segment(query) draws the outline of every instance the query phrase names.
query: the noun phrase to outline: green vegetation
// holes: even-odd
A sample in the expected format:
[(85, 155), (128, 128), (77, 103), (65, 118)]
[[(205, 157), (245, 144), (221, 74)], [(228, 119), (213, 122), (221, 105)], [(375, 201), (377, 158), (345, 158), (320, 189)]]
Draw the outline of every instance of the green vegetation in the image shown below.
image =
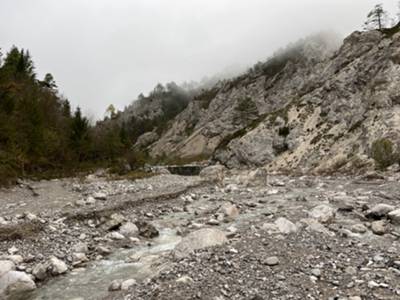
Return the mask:
[[(28, 51), (14, 47), (0, 61), (0, 184), (12, 183), (19, 176), (39, 177), (52, 175), (57, 176), (69, 175), (78, 171), (91, 169), (101, 166), (109, 166), (128, 153), (131, 144), (125, 127), (101, 122), (95, 126), (91, 125), (86, 117), (82, 115), (79, 106), (73, 113), (68, 100), (59, 95), (55, 81), (51, 74), (47, 74), (43, 80), (37, 79), (33, 62)], [(115, 118), (115, 111), (111, 105), (108, 112)]]
[(249, 71), (254, 74), (262, 74), (268, 77), (273, 77), (282, 71), (286, 66), (289, 62), (296, 63), (300, 61), (304, 58), (302, 51), (305, 42), (301, 41), (297, 43), (277, 52), (265, 62), (259, 62), (252, 67)]
[(236, 121), (240, 123), (242, 123), (242, 122), (246, 124), (256, 119), (258, 119), (258, 110), (256, 105), (252, 98), (248, 97), (244, 97), (244, 98), (239, 99), (237, 106), (235, 108), (236, 113), (237, 111)]
[(368, 30), (373, 29), (383, 30), (388, 22), (388, 13), (383, 9), (383, 5), (382, 4), (378, 4), (373, 8), (375, 9), (371, 10), (367, 16), (367, 20), (364, 24), (364, 28)]
[[(384, 8), (382, 4), (378, 4), (368, 13), (366, 22), (364, 24), (364, 30), (378, 30), (385, 34), (387, 37), (391, 37), (396, 33), (400, 32), (400, 12), (397, 12), (396, 18), (392, 18), (389, 14)], [(399, 1), (398, 6), (400, 10), (400, 3)]]
[(398, 24), (390, 28), (385, 28), (381, 30), (387, 37), (391, 37), (397, 33), (400, 32), (400, 21)]
[(290, 128), (286, 126), (279, 128), (278, 133), (281, 136), (286, 137), (288, 136), (290, 132)]
[(200, 95), (194, 98), (194, 100), (200, 102), (200, 107), (203, 109), (208, 109), (211, 102), (217, 95), (219, 90), (218, 88), (214, 87), (214, 88), (207, 90), (203, 91)]
[(376, 164), (379, 169), (384, 169), (397, 162), (399, 158), (399, 153), (394, 151), (393, 143), (388, 139), (384, 138), (376, 140), (372, 145), (371, 150), (371, 156), (375, 161)]
[[(147, 98), (143, 95), (139, 96), (139, 100), (144, 101), (159, 101), (161, 104), (162, 113), (154, 117), (146, 116), (140, 118), (133, 116), (126, 122), (123, 122), (122, 127), (128, 140), (133, 144), (135, 144), (138, 138), (143, 134), (155, 130), (159, 135), (168, 128), (168, 122), (174, 118), (185, 109), (192, 98), (192, 93), (180, 87), (173, 82), (170, 82), (165, 87), (159, 83), (150, 94)], [(118, 117), (115, 123), (118, 123)]]

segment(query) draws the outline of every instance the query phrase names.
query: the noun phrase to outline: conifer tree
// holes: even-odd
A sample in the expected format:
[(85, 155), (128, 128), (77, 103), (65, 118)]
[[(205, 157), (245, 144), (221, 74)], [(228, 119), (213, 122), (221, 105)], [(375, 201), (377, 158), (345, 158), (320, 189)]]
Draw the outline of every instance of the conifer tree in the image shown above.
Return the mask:
[(369, 30), (376, 29), (381, 30), (386, 27), (388, 20), (388, 15), (386, 11), (384, 9), (382, 4), (378, 4), (373, 8), (375, 9), (371, 10), (367, 16), (367, 20), (364, 25), (365, 30)]

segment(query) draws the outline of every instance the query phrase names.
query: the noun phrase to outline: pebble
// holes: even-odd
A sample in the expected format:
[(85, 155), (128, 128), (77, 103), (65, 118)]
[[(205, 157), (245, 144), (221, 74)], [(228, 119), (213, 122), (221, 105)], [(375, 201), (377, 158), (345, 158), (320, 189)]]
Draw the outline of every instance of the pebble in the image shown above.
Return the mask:
[(274, 256), (273, 256), (266, 258), (263, 262), (263, 264), (270, 266), (274, 266), (279, 264), (280, 262), (278, 258), (279, 257)]

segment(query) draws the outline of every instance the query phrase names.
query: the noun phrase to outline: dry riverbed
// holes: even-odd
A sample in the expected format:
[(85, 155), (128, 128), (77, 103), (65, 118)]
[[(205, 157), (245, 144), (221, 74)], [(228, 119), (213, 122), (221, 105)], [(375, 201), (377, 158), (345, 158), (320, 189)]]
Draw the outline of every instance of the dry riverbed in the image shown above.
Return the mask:
[[(24, 183), (10, 190), (0, 191), (0, 266), (10, 271), (0, 273), (0, 294), (13, 293), (22, 286), (21, 299), (63, 299), (67, 300), (116, 299), (324, 299), (400, 299), (400, 187), (398, 174), (387, 175), (383, 178), (307, 177), (265, 176), (263, 172), (236, 172), (228, 174), (216, 184), (208, 180), (222, 177), (214, 171), (201, 176), (184, 177), (173, 175), (162, 175), (132, 182), (127, 180), (111, 181), (101, 176), (91, 175), (83, 181), (75, 179)], [(5, 275), (20, 284), (6, 288), (2, 281)]]

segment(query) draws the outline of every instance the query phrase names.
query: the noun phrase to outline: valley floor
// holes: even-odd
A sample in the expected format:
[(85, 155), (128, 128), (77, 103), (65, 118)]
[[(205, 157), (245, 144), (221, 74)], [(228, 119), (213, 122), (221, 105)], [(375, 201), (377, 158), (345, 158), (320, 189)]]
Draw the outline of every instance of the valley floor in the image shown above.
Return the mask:
[[(63, 299), (68, 300), (115, 299), (320, 299), (400, 299), (400, 224), (400, 215), (396, 215), (400, 206), (399, 174), (388, 175), (383, 179), (336, 177), (289, 177), (283, 176), (249, 177), (248, 173), (234, 172), (226, 175), (222, 182), (214, 183), (203, 178), (162, 175), (133, 182), (126, 180), (114, 181), (94, 174), (83, 180), (74, 179), (25, 183), (10, 190), (0, 191), (0, 262), (13, 261), (16, 270), (34, 276), (37, 289), (21, 299)], [(208, 228), (206, 240), (201, 234)], [(206, 244), (217, 246), (205, 248)], [(0, 274), (0, 296), (2, 287)]]

